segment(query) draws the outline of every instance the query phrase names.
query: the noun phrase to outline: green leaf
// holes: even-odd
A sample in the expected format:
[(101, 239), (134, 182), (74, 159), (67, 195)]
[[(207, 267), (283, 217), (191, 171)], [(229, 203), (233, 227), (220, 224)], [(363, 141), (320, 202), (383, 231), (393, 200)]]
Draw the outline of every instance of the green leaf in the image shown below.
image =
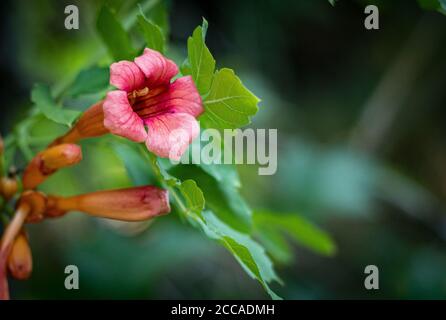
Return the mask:
[(196, 214), (200, 217), (205, 205), (205, 199), (202, 191), (197, 185), (195, 181), (190, 179), (182, 182), (179, 188), (187, 203), (188, 210)]
[[(224, 153), (222, 152), (218, 155), (219, 157), (217, 163), (213, 163), (207, 164), (206, 161), (202, 161), (197, 165), (204, 171), (211, 176), (220, 183), (236, 188), (240, 188), (241, 186), (240, 178), (239, 177), (236, 166), (232, 164), (225, 164), (224, 157)], [(217, 138), (213, 138), (211, 142), (206, 142), (212, 144), (220, 150), (224, 150), (224, 142), (221, 138), (215, 137)], [(200, 151), (203, 147), (203, 145), (200, 145)]]
[(200, 167), (193, 165), (177, 165), (170, 168), (169, 173), (183, 181), (189, 179), (194, 180), (200, 189), (203, 191), (206, 202), (206, 207), (214, 212), (220, 219), (233, 228), (244, 233), (250, 233), (252, 226), (252, 211), (239, 192), (240, 185), (236, 171), (229, 173), (230, 169), (227, 169), (228, 174), (219, 181), (205, 171)]
[(165, 41), (163, 33), (160, 27), (145, 17), (141, 10), (141, 14), (137, 16), (138, 21), (138, 25), (143, 35), (146, 42), (147, 47), (160, 52), (164, 54), (165, 46)]
[(272, 262), (266, 254), (264, 248), (247, 235), (237, 232), (222, 222), (210, 211), (203, 212), (204, 221), (199, 221), (202, 229), (208, 237), (212, 238), (221, 242), (233, 255), (247, 273), (253, 278), (259, 281), (264, 288), (273, 299), (282, 299), (270, 289), (269, 284), (274, 281), (281, 282), (274, 270)]
[(39, 112), (32, 116), (32, 121), (29, 125), (25, 125), (25, 133), (27, 136), (26, 140), (31, 148), (40, 150), (45, 148), (55, 139), (60, 136), (66, 133), (67, 129), (65, 125), (57, 123), (49, 119), (42, 113)]
[(144, 3), (141, 7), (144, 14), (148, 19), (158, 26), (159, 26), (163, 33), (165, 39), (168, 39), (170, 29), (169, 22), (168, 6), (167, 1), (161, 0), (154, 0), (155, 3), (152, 7), (151, 5), (149, 10), (143, 11)]
[(87, 69), (82, 70), (77, 76), (72, 85), (68, 91), (68, 94), (75, 97), (83, 94), (87, 94), (96, 93), (107, 89), (109, 85), (109, 80), (110, 76), (108, 67), (102, 67), (94, 66)]
[(293, 262), (294, 258), (294, 254), (292, 249), (286, 238), (285, 238), (283, 233), (278, 230), (271, 228), (262, 228), (259, 232), (255, 233), (255, 236), (264, 247), (274, 260), (280, 263), (285, 264), (289, 264)]
[(123, 27), (109, 7), (103, 6), (100, 11), (98, 16), (97, 23), (97, 30), (103, 41), (107, 47), (110, 54), (115, 60), (130, 60), (134, 57), (136, 52), (132, 46), (130, 39)]
[[(271, 261), (265, 252), (264, 248), (252, 239), (249, 235), (238, 232), (220, 220), (215, 214), (210, 211), (206, 211), (202, 212), (205, 204), (205, 199), (203, 192), (195, 181), (189, 179), (181, 183), (179, 179), (174, 177), (171, 173), (167, 171), (164, 167), (168, 166), (165, 162), (159, 161), (154, 155), (150, 154), (150, 159), (155, 172), (162, 181), (168, 186), (175, 201), (183, 215), (193, 226), (198, 227), (209, 237), (220, 242), (228, 249), (248, 274), (253, 278), (259, 281), (270, 296), (274, 299), (281, 299), (278, 295), (273, 292), (269, 286), (272, 281), (280, 281), (275, 272)], [(186, 201), (185, 205), (180, 197), (176, 196), (175, 189), (179, 189)], [(171, 171), (182, 166), (170, 166)], [(200, 169), (194, 166), (189, 166), (187, 172), (193, 168)], [(206, 199), (206, 206), (208, 203), (208, 199)], [(194, 178), (197, 176), (192, 174)]]
[(31, 94), (31, 100), (44, 115), (49, 119), (57, 123), (66, 125), (71, 126), (75, 119), (79, 116), (80, 112), (72, 110), (62, 109), (61, 106), (57, 105), (51, 95), (49, 87), (45, 85), (41, 84), (36, 84), (33, 88)]
[(336, 1), (337, 0), (328, 0), (331, 5), (334, 6)]
[(174, 186), (179, 186), (181, 182), (190, 179), (196, 182), (197, 186), (202, 190), (206, 201), (206, 207), (216, 213), (219, 218), (232, 227), (242, 232), (249, 233), (252, 228), (252, 213), (251, 209), (240, 194), (241, 183), (235, 166), (229, 165), (192, 165), (182, 164), (174, 165), (167, 159), (157, 158), (150, 153), (151, 158), (150, 160), (158, 176), (165, 181), (167, 185)]
[(203, 25), (196, 28), (191, 37), (189, 37), (187, 42), (188, 50), (188, 63), (185, 68), (180, 69), (184, 75), (190, 74), (195, 82), (198, 90), (201, 95), (205, 95), (210, 90), (215, 68), (215, 61), (205, 43), (205, 35), (208, 27), (207, 21), (203, 18)]
[(190, 179), (195, 181), (197, 185), (203, 192), (206, 203), (206, 207), (214, 212), (222, 220), (233, 228), (246, 233), (250, 233), (252, 226), (252, 210), (240, 194), (241, 183), (235, 166), (229, 165), (208, 165), (200, 164), (199, 166), (182, 164), (176, 165), (172, 165), (169, 160), (157, 158), (151, 154), (151, 161), (154, 166), (158, 176), (165, 181), (167, 185), (178, 186), (183, 181)]
[(258, 110), (257, 104), (261, 101), (243, 85), (241, 81), (234, 73), (231, 69), (224, 68), (216, 72), (209, 94), (204, 101), (205, 112), (200, 118), (205, 127), (210, 127), (219, 129), (232, 128), (232, 129), (244, 126), (250, 123), (250, 117), (256, 114)]
[(278, 231), (284, 233), (299, 244), (312, 250), (322, 255), (331, 256), (336, 253), (336, 245), (328, 234), (318, 228), (310, 222), (302, 217), (295, 214), (287, 214), (273, 213), (264, 211), (254, 212), (254, 224), (258, 229), (260, 234), (267, 230)]
[(208, 174), (210, 175), (219, 182), (229, 187), (240, 188), (241, 184), (239, 176), (237, 170), (235, 166), (230, 164), (208, 164), (200, 163), (198, 166)]

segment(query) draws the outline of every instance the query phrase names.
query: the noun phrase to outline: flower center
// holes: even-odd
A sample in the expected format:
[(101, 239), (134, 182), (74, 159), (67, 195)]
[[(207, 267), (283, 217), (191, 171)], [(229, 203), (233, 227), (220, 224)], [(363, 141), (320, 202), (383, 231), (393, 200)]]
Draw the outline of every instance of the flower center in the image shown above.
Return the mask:
[(135, 90), (131, 91), (133, 92), (128, 93), (128, 97), (131, 104), (136, 100), (136, 98), (144, 96), (148, 94), (150, 90), (149, 89), (148, 87), (144, 87), (143, 89)]
[(128, 98), (133, 110), (143, 119), (148, 118), (156, 114), (164, 112), (162, 95), (167, 89), (165, 86), (160, 86), (150, 89), (147, 87), (139, 90), (135, 90), (129, 93), (128, 94)]

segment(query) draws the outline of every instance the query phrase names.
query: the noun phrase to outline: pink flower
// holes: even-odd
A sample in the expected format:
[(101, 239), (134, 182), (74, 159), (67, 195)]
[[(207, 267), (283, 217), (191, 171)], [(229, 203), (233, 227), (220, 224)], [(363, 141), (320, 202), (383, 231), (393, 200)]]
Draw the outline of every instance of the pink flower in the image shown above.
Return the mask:
[[(146, 48), (141, 56), (135, 58), (134, 62), (122, 61), (112, 64), (110, 68), (110, 83), (119, 89), (108, 93), (103, 104), (104, 118), (104, 126), (112, 133), (129, 139), (136, 142), (145, 142), (147, 148), (158, 156), (178, 160), (192, 141), (199, 133), (199, 125), (196, 119), (203, 111), (202, 100), (191, 77), (187, 76), (179, 78), (171, 83), (171, 79), (178, 73), (178, 68), (174, 62), (166, 58), (157, 51)], [(149, 127), (147, 132), (145, 126)]]

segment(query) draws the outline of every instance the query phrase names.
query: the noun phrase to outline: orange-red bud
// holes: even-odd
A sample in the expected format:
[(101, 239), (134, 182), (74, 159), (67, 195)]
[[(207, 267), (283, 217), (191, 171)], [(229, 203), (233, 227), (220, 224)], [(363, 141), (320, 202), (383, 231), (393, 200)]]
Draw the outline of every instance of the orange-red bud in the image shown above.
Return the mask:
[(63, 144), (51, 147), (37, 154), (29, 164), (25, 170), (23, 177), (23, 185), (24, 189), (33, 189), (46, 180), (47, 177), (56, 171), (61, 168), (70, 166), (76, 164), (81, 161), (82, 157), (81, 149), (78, 145), (72, 144)]
[(51, 217), (61, 216), (69, 211), (80, 211), (94, 216), (125, 221), (140, 221), (150, 219), (150, 218), (170, 212), (169, 200), (167, 191), (153, 186), (145, 186), (133, 188), (96, 192), (67, 198), (54, 196), (48, 196), (46, 216)]
[(30, 247), (28, 241), (27, 237), (23, 229), (20, 234), (16, 238), (12, 246), (11, 252), (8, 259), (8, 268), (10, 272), (13, 277), (20, 280), (24, 280), (28, 278), (31, 274), (32, 270), (32, 256)]
[(57, 169), (73, 165), (81, 161), (82, 157), (82, 153), (81, 149), (78, 145), (74, 144), (63, 144), (53, 147), (49, 148), (42, 152), (41, 156), (42, 164), (44, 167), (44, 169), (51, 170), (57, 170)]
[(18, 183), (16, 179), (14, 178), (6, 177), (2, 177), (0, 180), (0, 192), (3, 197), (7, 200), (9, 200), (17, 192), (18, 188)]
[(88, 108), (83, 114), (70, 131), (63, 136), (55, 140), (51, 145), (52, 146), (64, 143), (75, 143), (82, 139), (100, 136), (110, 132), (105, 128), (104, 124), (103, 101), (101, 101)]

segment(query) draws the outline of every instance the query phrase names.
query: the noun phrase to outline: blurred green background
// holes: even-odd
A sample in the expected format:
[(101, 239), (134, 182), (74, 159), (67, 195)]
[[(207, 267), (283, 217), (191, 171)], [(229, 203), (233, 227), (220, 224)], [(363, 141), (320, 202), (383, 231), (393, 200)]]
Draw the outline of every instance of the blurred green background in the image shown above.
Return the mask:
[[(334, 8), (325, 0), (277, 1), (168, 1), (170, 40), (169, 55), (180, 58), (185, 56), (187, 38), (204, 16), (209, 22), (207, 43), (219, 65), (234, 68), (247, 86), (262, 100), (260, 110), (253, 120), (253, 127), (279, 129), (279, 169), (275, 176), (258, 176), (254, 166), (239, 167), (245, 195), (252, 207), (300, 214), (327, 231), (338, 245), (337, 254), (331, 258), (318, 255), (298, 245), (287, 244), (274, 259), (277, 272), (285, 284), (275, 286), (276, 292), (286, 299), (355, 298), (446, 298), (446, 107), (446, 16), (421, 9), (415, 0), (371, 1), (340, 0)], [(222, 248), (171, 214), (148, 225), (111, 222), (74, 214), (61, 219), (29, 226), (34, 262), (33, 278), (25, 282), (11, 281), (12, 297), (25, 299), (42, 298), (134, 298), (167, 299), (268, 298), (259, 284), (248, 277), (233, 258)], [(0, 132), (5, 136), (30, 109), (29, 91), (36, 81), (62, 88), (104, 48), (94, 28), (101, 1), (1, 1), (1, 103)], [(121, 160), (104, 140), (93, 140), (83, 143), (84, 162), (77, 167), (58, 173), (42, 186), (45, 191), (70, 194), (132, 185)], [(48, 136), (63, 132), (62, 128), (43, 119), (32, 128), (35, 151), (42, 147)], [(380, 30), (368, 31), (364, 28), (364, 6), (371, 3), (378, 4), (380, 11)], [(70, 264), (78, 265), (80, 272), (80, 291), (65, 291), (63, 269)], [(364, 287), (364, 267), (370, 263), (379, 267), (381, 289), (368, 291)], [(65, 30), (64, 7), (74, 3), (80, 8), (80, 30)], [(139, 1), (110, 1), (121, 12), (132, 12)], [(81, 109), (97, 97), (88, 95), (68, 102), (72, 107)]]

